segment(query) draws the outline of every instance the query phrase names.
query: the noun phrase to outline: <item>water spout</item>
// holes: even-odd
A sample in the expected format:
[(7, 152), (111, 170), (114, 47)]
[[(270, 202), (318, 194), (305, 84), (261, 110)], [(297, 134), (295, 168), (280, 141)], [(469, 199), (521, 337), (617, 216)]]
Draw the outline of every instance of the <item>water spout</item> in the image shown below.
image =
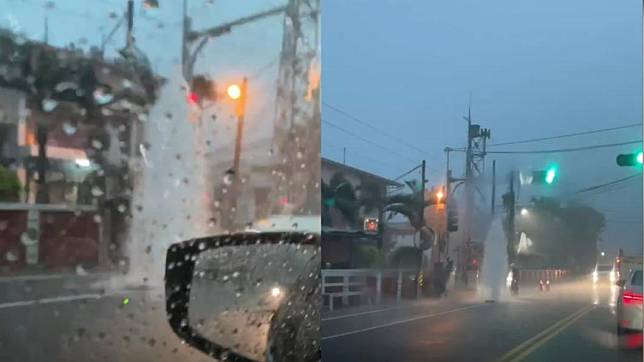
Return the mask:
[(493, 220), (484, 244), (484, 255), (482, 263), (480, 282), (478, 290), (479, 297), (486, 301), (493, 301), (497, 302), (507, 299), (509, 293), (507, 288), (505, 287), (508, 274), (508, 259), (506, 246), (507, 244), (506, 237), (503, 228), (502, 219), (498, 217)]

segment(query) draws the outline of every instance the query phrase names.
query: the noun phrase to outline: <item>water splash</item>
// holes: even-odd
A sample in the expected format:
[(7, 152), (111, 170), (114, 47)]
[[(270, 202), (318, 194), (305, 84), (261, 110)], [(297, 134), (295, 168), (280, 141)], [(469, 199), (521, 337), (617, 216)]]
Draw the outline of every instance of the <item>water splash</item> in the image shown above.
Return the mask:
[[(165, 270), (165, 255), (168, 247), (175, 242), (214, 234), (213, 227), (209, 221), (212, 217), (208, 203), (203, 201), (203, 195), (208, 193), (212, 186), (208, 181), (209, 170), (204, 158), (207, 153), (203, 148), (205, 143), (198, 140), (204, 132), (198, 124), (188, 121), (189, 110), (181, 86), (184, 82), (179, 70), (161, 90), (159, 98), (149, 115), (149, 120), (145, 124), (145, 142), (150, 145), (134, 168), (133, 177), (134, 181), (133, 213), (129, 231), (126, 237), (126, 256), (128, 260), (128, 269), (125, 275), (112, 278), (109, 282), (108, 288), (118, 289), (144, 287), (154, 290), (162, 289)], [(190, 155), (189, 157), (177, 158), (176, 154)], [(173, 117), (168, 117), (168, 110), (172, 110)]]
[(508, 261), (506, 245), (507, 245), (506, 237), (503, 228), (502, 219), (498, 217), (493, 220), (484, 244), (484, 255), (482, 263), (480, 283), (478, 290), (479, 297), (483, 300), (501, 301), (506, 300), (509, 295), (509, 291), (506, 287), (506, 279), (508, 275)]

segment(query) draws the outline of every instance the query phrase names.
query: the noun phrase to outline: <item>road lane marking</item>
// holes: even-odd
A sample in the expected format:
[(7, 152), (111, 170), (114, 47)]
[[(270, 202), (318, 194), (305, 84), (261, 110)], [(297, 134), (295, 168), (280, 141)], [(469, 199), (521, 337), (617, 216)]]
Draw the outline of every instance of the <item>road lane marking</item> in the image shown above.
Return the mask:
[(89, 299), (99, 299), (105, 296), (105, 294), (79, 294), (79, 295), (55, 297), (32, 300), (12, 302), (4, 303), (0, 304), (0, 309), (12, 308), (17, 307), (44, 304), (56, 303), (80, 300)]
[(590, 305), (585, 307), (570, 315), (560, 320), (536, 335), (522, 343), (505, 354), (501, 357), (500, 362), (515, 362), (520, 361), (526, 357), (531, 353), (571, 325), (587, 313), (594, 309), (594, 305)]
[(488, 305), (490, 305), (482, 303), (480, 304), (476, 304), (469, 306), (436, 313), (428, 314), (406, 319), (383, 324), (362, 329), (345, 332), (330, 336), (322, 337), (321, 340), (325, 340), (337, 338), (346, 336), (365, 332), (377, 329), (384, 328), (396, 325), (415, 321), (440, 316), (457, 312), (471, 309)]
[(346, 314), (332, 317), (322, 318), (321, 321), (328, 321), (347, 318), (370, 314), (382, 312), (414, 307), (414, 306), (409, 305), (411, 306), (400, 306), (396, 307), (379, 309), (375, 310)]
[(110, 275), (106, 273), (95, 274), (91, 273), (87, 275), (69, 274), (56, 274), (34, 275), (24, 275), (8, 276), (0, 277), (0, 283), (8, 283), (20, 281), (36, 281), (47, 280), (60, 279), (73, 280), (73, 281), (85, 279), (90, 280), (106, 278)]

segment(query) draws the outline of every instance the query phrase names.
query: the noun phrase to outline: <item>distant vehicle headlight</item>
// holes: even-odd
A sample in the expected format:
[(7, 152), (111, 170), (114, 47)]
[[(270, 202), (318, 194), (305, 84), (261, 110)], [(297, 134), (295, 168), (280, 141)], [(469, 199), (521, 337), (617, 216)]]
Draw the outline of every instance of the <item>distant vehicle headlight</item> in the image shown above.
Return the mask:
[(596, 270), (595, 270), (592, 275), (593, 279), (593, 282), (597, 282), (598, 280), (598, 274)]

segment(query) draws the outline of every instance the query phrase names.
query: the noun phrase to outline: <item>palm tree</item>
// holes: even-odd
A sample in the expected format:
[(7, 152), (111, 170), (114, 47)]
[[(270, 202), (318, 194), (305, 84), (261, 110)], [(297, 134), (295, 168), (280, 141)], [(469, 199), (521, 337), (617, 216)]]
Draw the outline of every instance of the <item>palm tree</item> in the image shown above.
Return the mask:
[(322, 202), (322, 226), (332, 226), (331, 213), (332, 209), (338, 210), (342, 215), (350, 226), (355, 226), (357, 222), (359, 206), (355, 191), (350, 182), (346, 179), (342, 173), (335, 173), (332, 177), (328, 184), (322, 180), (321, 186)]
[(400, 214), (406, 217), (409, 221), (411, 225), (416, 231), (420, 233), (421, 242), (420, 249), (425, 250), (431, 248), (435, 235), (434, 231), (426, 225), (425, 221), (421, 213), (425, 207), (435, 204), (435, 200), (424, 200), (424, 196), (414, 182), (406, 181), (407, 186), (413, 191), (410, 193), (394, 195), (387, 198), (384, 210), (391, 212), (390, 219), (395, 214)]

